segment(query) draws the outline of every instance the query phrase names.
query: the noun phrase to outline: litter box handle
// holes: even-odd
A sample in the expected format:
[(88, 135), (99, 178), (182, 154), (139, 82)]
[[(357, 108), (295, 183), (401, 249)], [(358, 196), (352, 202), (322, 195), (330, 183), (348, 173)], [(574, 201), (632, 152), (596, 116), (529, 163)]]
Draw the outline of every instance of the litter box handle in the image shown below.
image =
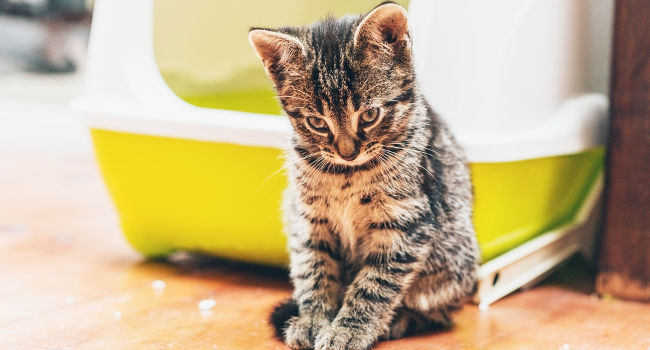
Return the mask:
[(95, 5), (89, 45), (85, 95), (89, 97), (97, 96), (114, 98), (126, 102), (149, 105), (156, 105), (159, 109), (163, 103), (166, 107), (183, 104), (182, 100), (173, 93), (162, 78), (155, 59), (153, 39), (153, 0), (96, 0)]

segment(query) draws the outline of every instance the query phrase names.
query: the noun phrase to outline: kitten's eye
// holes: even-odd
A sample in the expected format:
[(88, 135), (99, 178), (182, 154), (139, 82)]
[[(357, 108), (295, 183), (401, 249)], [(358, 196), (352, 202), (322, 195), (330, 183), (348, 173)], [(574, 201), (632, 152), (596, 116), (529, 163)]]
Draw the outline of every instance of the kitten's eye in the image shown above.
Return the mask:
[(308, 123), (310, 127), (317, 131), (322, 132), (329, 130), (327, 124), (324, 119), (316, 117), (308, 117), (307, 119), (307, 123)]
[(370, 108), (362, 113), (359, 118), (359, 122), (360, 126), (365, 127), (370, 125), (374, 123), (378, 118), (380, 114), (380, 109), (378, 108)]

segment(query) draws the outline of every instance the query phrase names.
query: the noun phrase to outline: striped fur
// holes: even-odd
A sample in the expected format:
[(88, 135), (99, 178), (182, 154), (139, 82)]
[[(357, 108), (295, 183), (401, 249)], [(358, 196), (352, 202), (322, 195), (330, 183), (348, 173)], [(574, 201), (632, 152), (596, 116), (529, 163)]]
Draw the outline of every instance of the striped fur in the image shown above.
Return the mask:
[[(292, 349), (368, 349), (377, 339), (392, 339), (435, 325), (450, 325), (450, 315), (475, 291), (478, 251), (472, 221), (472, 191), (468, 168), (462, 151), (445, 125), (427, 104), (416, 83), (411, 56), (411, 44), (405, 10), (396, 4), (384, 3), (364, 16), (327, 19), (307, 27), (251, 30), (250, 40), (262, 60), (295, 131), (286, 164), (290, 181), (284, 197), (284, 211), (291, 261), (291, 278), (295, 288), (292, 298), (274, 314), (273, 321), (286, 342)], [(379, 110), (379, 118), (369, 125), (363, 124), (363, 113), (374, 108)], [(327, 128), (316, 129), (309, 123), (322, 125), (321, 120), (326, 122)]]

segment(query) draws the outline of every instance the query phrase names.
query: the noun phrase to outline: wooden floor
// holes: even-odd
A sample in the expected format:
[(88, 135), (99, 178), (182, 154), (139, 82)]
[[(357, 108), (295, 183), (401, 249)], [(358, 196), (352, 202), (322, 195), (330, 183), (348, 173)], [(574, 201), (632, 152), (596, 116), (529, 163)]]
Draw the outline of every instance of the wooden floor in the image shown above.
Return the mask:
[[(82, 156), (50, 157), (4, 153), (0, 158), (0, 349), (284, 349), (283, 344), (272, 338), (266, 319), (272, 305), (289, 295), (290, 290), (285, 271), (204, 259), (178, 259), (174, 263), (144, 261), (127, 246), (120, 233), (116, 217), (92, 159)], [(580, 260), (574, 260), (544, 284), (528, 291), (515, 294), (495, 304), (488, 311), (479, 311), (475, 305), (468, 305), (457, 315), (455, 329), (448, 331), (377, 344), (379, 349), (650, 349), (650, 305), (597, 298), (593, 294), (591, 273)], [(211, 310), (199, 310), (198, 302), (211, 298), (217, 305)], [(152, 281), (164, 281), (166, 287), (159, 290), (152, 287)]]

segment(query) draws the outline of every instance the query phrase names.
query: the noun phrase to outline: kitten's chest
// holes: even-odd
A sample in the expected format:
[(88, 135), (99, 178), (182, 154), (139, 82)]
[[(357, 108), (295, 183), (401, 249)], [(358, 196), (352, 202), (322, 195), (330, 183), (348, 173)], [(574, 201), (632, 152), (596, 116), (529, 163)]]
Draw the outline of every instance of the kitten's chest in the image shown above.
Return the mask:
[[(384, 231), (370, 230), (371, 224), (376, 224), (407, 219), (416, 213), (421, 212), (426, 202), (419, 198), (400, 198), (393, 193), (408, 193), (410, 190), (404, 186), (398, 186), (394, 183), (385, 183), (379, 178), (367, 175), (353, 176), (346, 177), (342, 176), (334, 177), (322, 177), (315, 181), (312, 186), (302, 192), (303, 203), (309, 204), (308, 212), (317, 218), (326, 218), (331, 233), (340, 243), (340, 250), (347, 261), (353, 262), (362, 257), (367, 249), (372, 249), (373, 242), (380, 244), (388, 244), (391, 236)], [(387, 187), (391, 189), (392, 197), (386, 191)]]
[(320, 208), (321, 213), (326, 216), (334, 232), (339, 238), (342, 250), (352, 254), (357, 251), (360, 240), (368, 233), (368, 226), (372, 221), (382, 220), (391, 209), (386, 206), (387, 200), (381, 191), (376, 186), (357, 178), (351, 178), (333, 182), (321, 188), (326, 194), (327, 206)]
[(343, 247), (352, 250), (356, 247), (357, 242), (365, 233), (365, 226), (367, 226), (367, 217), (371, 210), (370, 208), (360, 204), (363, 194), (349, 193), (346, 196), (342, 194), (333, 198), (329, 212), (334, 229), (338, 235)]

